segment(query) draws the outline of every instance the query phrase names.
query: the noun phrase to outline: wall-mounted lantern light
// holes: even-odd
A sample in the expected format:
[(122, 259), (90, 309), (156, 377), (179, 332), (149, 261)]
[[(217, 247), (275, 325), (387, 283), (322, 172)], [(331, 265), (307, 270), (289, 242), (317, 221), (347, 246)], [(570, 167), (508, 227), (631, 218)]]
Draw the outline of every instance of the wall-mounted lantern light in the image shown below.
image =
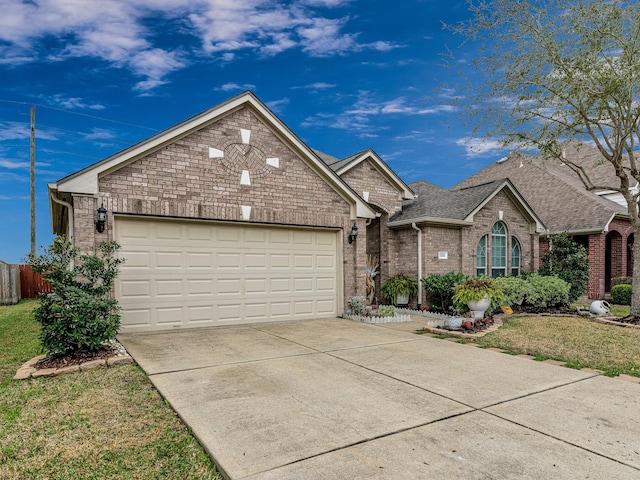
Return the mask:
[(358, 234), (358, 228), (355, 223), (354, 223), (351, 229), (350, 235), (348, 237), (348, 243), (351, 244), (355, 241)]
[(97, 216), (96, 229), (99, 233), (103, 233), (104, 232), (107, 219), (107, 211), (104, 207), (103, 202), (100, 207), (97, 210)]

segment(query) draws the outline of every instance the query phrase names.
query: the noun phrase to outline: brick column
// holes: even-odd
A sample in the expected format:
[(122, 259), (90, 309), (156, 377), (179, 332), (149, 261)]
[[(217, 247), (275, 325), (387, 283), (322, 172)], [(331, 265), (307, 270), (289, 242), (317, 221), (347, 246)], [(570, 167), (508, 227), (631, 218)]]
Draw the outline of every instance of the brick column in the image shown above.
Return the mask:
[(606, 245), (606, 235), (603, 233), (599, 234), (593, 234), (588, 236), (589, 279), (588, 284), (587, 291), (589, 299), (604, 299), (605, 291), (605, 267)]

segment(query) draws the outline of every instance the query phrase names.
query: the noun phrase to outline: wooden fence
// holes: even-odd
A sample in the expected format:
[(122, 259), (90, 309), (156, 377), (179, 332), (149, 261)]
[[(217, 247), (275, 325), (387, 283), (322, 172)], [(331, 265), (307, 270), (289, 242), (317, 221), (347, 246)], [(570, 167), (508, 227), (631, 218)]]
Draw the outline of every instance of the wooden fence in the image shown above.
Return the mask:
[(20, 282), (20, 270), (18, 265), (10, 264), (0, 261), (0, 305), (12, 305), (18, 303), (21, 297)]
[(21, 298), (37, 298), (39, 293), (52, 293), (53, 291), (50, 284), (43, 279), (41, 275), (33, 272), (28, 265), (19, 265), (20, 273), (20, 282)]

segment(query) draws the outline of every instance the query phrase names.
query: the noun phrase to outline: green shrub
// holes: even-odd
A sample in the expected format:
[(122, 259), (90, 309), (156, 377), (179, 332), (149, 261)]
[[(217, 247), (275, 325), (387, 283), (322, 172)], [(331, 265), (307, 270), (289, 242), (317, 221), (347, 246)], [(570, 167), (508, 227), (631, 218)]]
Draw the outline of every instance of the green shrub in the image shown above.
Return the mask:
[(611, 287), (612, 303), (618, 305), (631, 305), (632, 293), (632, 285), (628, 284), (619, 284)]
[(444, 313), (448, 313), (453, 311), (453, 297), (456, 285), (465, 281), (468, 277), (461, 273), (449, 272), (445, 274), (433, 274), (421, 279), (427, 299), (433, 310)]
[(491, 298), (491, 304), (487, 311), (491, 312), (504, 303), (504, 296), (502, 291), (493, 278), (483, 275), (475, 277), (471, 277), (455, 286), (455, 292), (453, 296), (454, 305), (459, 312), (464, 312), (468, 310), (467, 302), (472, 301), (478, 301), (484, 298)]
[(503, 292), (505, 299), (505, 304), (512, 306), (520, 306), (532, 292), (532, 288), (530, 284), (524, 277), (507, 276), (509, 277), (499, 277), (495, 279), (496, 285), (500, 287)]
[(611, 285), (612, 287), (617, 285), (624, 284), (632, 285), (633, 281), (632, 282), (633, 278), (631, 277), (626, 276), (622, 276), (620, 277), (613, 277), (611, 280)]
[(570, 285), (565, 281), (555, 276), (545, 276), (537, 274), (532, 274), (527, 276), (526, 281), (530, 284), (531, 290), (527, 295), (525, 301), (527, 305), (538, 308), (544, 308), (553, 307), (561, 305), (567, 305), (570, 303), (569, 298)]
[(366, 298), (363, 296), (357, 296), (351, 297), (348, 301), (348, 306), (351, 315), (365, 316), (369, 315), (371, 309), (366, 307)]
[(116, 242), (103, 242), (99, 245), (97, 255), (80, 255), (78, 250), (62, 237), (57, 237), (41, 256), (29, 255), (26, 260), (32, 270), (40, 274), (51, 284), (54, 294), (41, 296), (40, 306), (34, 311), (35, 318), (41, 325), (40, 340), (44, 351), (48, 354), (66, 354), (81, 351), (92, 351), (99, 350), (105, 341), (115, 337), (120, 327), (119, 308), (115, 299), (111, 298), (113, 282), (117, 275), (119, 266), (124, 260), (114, 256), (120, 247)]
[(386, 280), (381, 286), (381, 294), (390, 302), (395, 303), (398, 295), (409, 295), (409, 297), (414, 297), (418, 292), (419, 285), (416, 279), (407, 275), (401, 274), (397, 274)]
[(540, 275), (554, 275), (568, 283), (570, 285), (569, 298), (569, 302), (573, 302), (585, 292), (587, 287), (589, 276), (589, 266), (587, 249), (582, 245), (572, 240), (567, 233), (549, 235), (550, 249), (542, 258), (543, 267), (539, 270)]
[(378, 316), (381, 317), (394, 317), (395, 315), (395, 309), (393, 305), (380, 305), (378, 309)]

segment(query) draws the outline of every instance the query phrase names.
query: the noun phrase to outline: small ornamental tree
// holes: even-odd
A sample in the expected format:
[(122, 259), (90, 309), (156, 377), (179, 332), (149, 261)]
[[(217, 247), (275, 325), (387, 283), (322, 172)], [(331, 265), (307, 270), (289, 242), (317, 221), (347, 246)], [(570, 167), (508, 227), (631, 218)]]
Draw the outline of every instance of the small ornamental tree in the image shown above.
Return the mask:
[(118, 273), (119, 265), (125, 261), (115, 256), (120, 247), (116, 242), (103, 242), (99, 245), (96, 255), (82, 255), (63, 237), (57, 237), (41, 256), (31, 254), (25, 259), (33, 271), (42, 275), (52, 286), (53, 294), (40, 294), (40, 305), (34, 312), (35, 318), (41, 325), (40, 339), (43, 350), (48, 354), (71, 354), (81, 351), (95, 351), (100, 349), (105, 341), (115, 337), (120, 327), (119, 306), (111, 294), (113, 283)]
[(589, 276), (589, 266), (587, 249), (583, 246), (572, 240), (567, 233), (549, 235), (550, 245), (550, 249), (542, 258), (542, 267), (539, 272), (542, 275), (554, 275), (570, 284), (569, 302), (572, 302), (579, 298), (585, 291), (587, 287)]

